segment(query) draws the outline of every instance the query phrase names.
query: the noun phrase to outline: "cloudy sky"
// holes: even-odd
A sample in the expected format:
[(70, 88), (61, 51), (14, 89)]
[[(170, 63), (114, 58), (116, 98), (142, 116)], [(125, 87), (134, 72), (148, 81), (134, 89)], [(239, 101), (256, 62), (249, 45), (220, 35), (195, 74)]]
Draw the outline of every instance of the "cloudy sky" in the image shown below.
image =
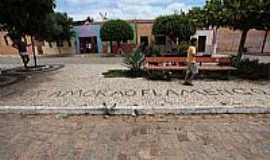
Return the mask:
[(80, 20), (84, 19), (89, 16), (94, 18), (96, 20), (101, 20), (100, 12), (104, 14), (107, 12), (108, 18), (137, 19), (151, 19), (157, 16), (162, 15), (173, 13), (182, 9), (182, 10), (186, 11), (193, 6), (199, 6), (204, 4), (206, 0), (56, 0), (57, 4), (56, 11), (66, 12), (72, 17), (76, 20)]

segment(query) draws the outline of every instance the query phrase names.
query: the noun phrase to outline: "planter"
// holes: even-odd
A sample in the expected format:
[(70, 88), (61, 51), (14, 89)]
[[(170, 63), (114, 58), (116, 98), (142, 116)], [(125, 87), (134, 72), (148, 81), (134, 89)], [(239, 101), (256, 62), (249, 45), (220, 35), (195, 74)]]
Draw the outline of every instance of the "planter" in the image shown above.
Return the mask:
[(64, 67), (64, 65), (58, 64), (53, 64), (51, 65), (38, 65), (37, 67), (31, 66), (27, 68), (21, 67), (13, 68), (5, 71), (5, 73), (10, 74), (10, 73), (15, 74), (30, 74), (46, 72), (55, 71), (60, 69)]

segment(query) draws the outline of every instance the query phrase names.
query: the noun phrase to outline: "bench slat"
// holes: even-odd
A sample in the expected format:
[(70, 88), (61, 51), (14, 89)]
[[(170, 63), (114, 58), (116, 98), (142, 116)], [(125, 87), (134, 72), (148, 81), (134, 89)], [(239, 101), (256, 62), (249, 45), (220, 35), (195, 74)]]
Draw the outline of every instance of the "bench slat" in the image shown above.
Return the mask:
[[(201, 66), (200, 65), (199, 70), (208, 71), (233, 71), (237, 69), (235, 67), (227, 66), (213, 66), (215, 67), (211, 66), (213, 67), (205, 66)], [(186, 70), (187, 68), (187, 66), (179, 66), (181, 67), (173, 66), (166, 67), (154, 66), (149, 66), (144, 68), (147, 70)]]
[[(168, 62), (177, 63), (185, 63), (186, 61), (186, 57), (146, 57), (145, 60), (146, 63), (164, 63)], [(200, 63), (217, 63), (228, 64), (226, 63), (230, 64), (231, 62), (230, 58), (226, 57), (205, 57), (197, 56), (196, 59), (197, 62)]]
[[(186, 62), (186, 57), (146, 57), (145, 60), (144, 65), (144, 69), (147, 70), (157, 70), (155, 71), (162, 70), (185, 70), (187, 69)], [(199, 70), (210, 71), (231, 71), (236, 70), (236, 68), (231, 66), (231, 59), (228, 57), (207, 57), (197, 56), (196, 58), (196, 62), (199, 63), (203, 64), (199, 66)]]

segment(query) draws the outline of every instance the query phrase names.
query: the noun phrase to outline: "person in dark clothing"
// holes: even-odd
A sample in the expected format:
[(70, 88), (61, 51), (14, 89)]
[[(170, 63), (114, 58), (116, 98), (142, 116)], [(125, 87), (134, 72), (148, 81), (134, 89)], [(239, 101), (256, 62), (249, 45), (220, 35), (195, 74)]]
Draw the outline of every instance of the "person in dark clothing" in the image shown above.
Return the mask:
[(29, 53), (27, 51), (27, 44), (21, 40), (19, 39), (17, 40), (15, 40), (13, 46), (18, 49), (19, 54), (21, 57), (24, 64), (24, 67), (26, 68), (29, 66), (27, 66), (30, 60), (29, 55)]

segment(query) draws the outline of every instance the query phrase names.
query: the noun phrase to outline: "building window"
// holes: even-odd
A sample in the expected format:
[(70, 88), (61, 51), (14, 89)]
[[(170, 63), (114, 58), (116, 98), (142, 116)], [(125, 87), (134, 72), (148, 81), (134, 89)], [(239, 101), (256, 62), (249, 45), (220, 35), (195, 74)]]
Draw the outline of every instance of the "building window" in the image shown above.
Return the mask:
[(198, 39), (198, 52), (205, 52), (206, 50), (206, 43), (207, 37), (205, 36), (199, 36)]
[(165, 45), (166, 43), (166, 37), (164, 36), (156, 36), (155, 39), (155, 44), (158, 45)]
[(150, 45), (149, 44), (148, 37), (146, 36), (142, 36), (141, 35), (140, 40), (141, 45), (146, 46)]

